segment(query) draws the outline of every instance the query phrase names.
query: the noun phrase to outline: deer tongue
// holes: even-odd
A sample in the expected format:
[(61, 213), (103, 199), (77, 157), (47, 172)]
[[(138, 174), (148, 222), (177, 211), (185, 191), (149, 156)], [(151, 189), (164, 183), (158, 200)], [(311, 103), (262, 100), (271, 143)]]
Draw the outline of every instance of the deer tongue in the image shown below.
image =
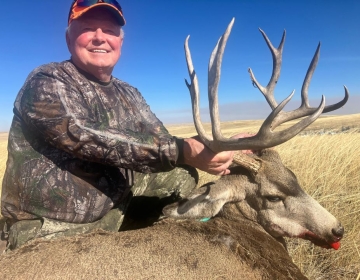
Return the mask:
[(334, 249), (337, 250), (341, 247), (339, 246), (341, 246), (339, 241), (337, 242), (335, 242), (329, 245)]

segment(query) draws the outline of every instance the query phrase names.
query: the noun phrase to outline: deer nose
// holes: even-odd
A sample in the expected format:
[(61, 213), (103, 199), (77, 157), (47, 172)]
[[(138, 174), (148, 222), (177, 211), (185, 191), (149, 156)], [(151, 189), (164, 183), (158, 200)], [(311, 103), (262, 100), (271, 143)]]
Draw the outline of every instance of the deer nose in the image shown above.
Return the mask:
[(332, 231), (333, 235), (339, 238), (342, 238), (344, 233), (344, 227), (340, 225), (341, 226), (336, 227), (338, 228), (333, 228)]

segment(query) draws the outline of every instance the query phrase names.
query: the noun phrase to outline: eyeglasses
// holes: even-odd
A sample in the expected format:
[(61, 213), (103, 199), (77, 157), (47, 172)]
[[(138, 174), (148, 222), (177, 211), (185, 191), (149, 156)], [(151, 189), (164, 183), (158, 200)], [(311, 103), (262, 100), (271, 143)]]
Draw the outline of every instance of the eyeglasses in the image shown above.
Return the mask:
[(120, 11), (122, 11), (122, 9), (119, 3), (115, 0), (75, 0), (74, 3), (77, 2), (77, 6), (80, 7), (89, 7), (95, 4), (100, 3), (106, 3), (114, 6)]

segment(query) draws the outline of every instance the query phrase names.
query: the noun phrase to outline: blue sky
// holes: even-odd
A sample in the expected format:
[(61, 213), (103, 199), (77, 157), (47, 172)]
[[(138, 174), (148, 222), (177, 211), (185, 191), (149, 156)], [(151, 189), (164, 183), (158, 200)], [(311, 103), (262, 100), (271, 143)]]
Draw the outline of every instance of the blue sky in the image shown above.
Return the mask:
[[(219, 96), (221, 120), (248, 119), (262, 119), (270, 112), (260, 92), (251, 85), (247, 71), (248, 67), (252, 68), (257, 78), (265, 86), (270, 78), (272, 67), (272, 57), (258, 29), (259, 27), (265, 31), (274, 45), (278, 46), (284, 29), (288, 32), (284, 49), (282, 73), (275, 92), (278, 101), (286, 97), (292, 90), (297, 89), (291, 106), (297, 106), (300, 99), (300, 91), (305, 74), (319, 41), (321, 41), (320, 60), (309, 90), (309, 95), (312, 105), (317, 106), (323, 93), (327, 98), (327, 103), (341, 99), (344, 94), (343, 85), (347, 86), (351, 95), (350, 102), (338, 112), (342, 114), (360, 113), (360, 1), (354, 0), (300, 0), (284, 1), (216, 0), (120, 0), (127, 22), (124, 28), (125, 39), (120, 60), (114, 71), (114, 76), (131, 84), (140, 90), (156, 115), (166, 124), (191, 122), (190, 97), (183, 79), (188, 77), (183, 48), (184, 41), (187, 35), (191, 35), (189, 42), (194, 64), (200, 83), (203, 120), (207, 122), (207, 69), (210, 53), (231, 19), (235, 16), (235, 23), (225, 51), (219, 90)], [(1, 36), (0, 52), (2, 56), (0, 64), (0, 131), (7, 131), (11, 125), (13, 101), (30, 71), (41, 64), (69, 59), (69, 55), (65, 41), (65, 31), (69, 6), (73, 0), (18, 0), (9, 2), (1, 8), (2, 14), (0, 18)]]

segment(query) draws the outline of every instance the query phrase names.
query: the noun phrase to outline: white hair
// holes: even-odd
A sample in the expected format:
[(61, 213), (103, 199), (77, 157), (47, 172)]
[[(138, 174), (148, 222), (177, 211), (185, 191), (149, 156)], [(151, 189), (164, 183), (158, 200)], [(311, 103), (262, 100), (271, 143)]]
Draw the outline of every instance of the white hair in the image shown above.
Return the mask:
[[(71, 29), (71, 27), (73, 23), (73, 20), (66, 29), (66, 32), (69, 36)], [(122, 27), (120, 27), (120, 36), (123, 40), (125, 34)]]

